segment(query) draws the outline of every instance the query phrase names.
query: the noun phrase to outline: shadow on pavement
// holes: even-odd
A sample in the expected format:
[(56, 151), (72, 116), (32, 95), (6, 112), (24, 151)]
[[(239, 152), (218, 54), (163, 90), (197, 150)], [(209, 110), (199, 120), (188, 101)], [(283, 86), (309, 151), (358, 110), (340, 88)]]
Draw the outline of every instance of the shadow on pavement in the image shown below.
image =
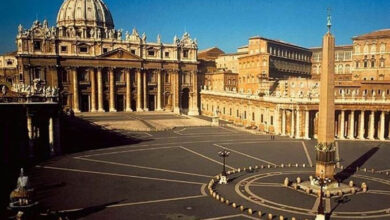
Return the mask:
[(130, 137), (115, 131), (107, 129), (103, 127), (90, 122), (81, 118), (75, 117), (64, 116), (62, 120), (61, 135), (61, 147), (64, 154), (80, 152), (89, 150), (105, 148), (118, 146), (122, 145), (126, 145), (137, 144), (145, 140), (138, 139), (133, 137)]
[(359, 167), (360, 167), (376, 153), (379, 149), (379, 147), (374, 147), (353, 162), (347, 167), (346, 168), (335, 175), (335, 179), (339, 182), (343, 182), (345, 180), (349, 178), (356, 173), (356, 169)]
[(48, 211), (48, 213), (44, 214), (46, 215), (41, 217), (41, 219), (49, 220), (68, 219), (70, 220), (83, 218), (95, 213), (99, 212), (105, 209), (109, 206), (121, 203), (122, 202), (126, 200), (121, 200), (119, 201), (113, 202), (95, 206), (93, 206), (77, 210), (71, 211), (58, 211), (60, 212), (54, 211)]

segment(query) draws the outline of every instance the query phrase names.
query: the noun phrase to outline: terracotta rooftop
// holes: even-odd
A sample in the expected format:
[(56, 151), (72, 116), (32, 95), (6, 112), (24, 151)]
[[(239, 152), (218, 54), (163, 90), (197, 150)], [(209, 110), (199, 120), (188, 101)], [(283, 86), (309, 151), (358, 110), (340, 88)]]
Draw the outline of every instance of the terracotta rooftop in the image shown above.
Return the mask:
[(365, 34), (353, 37), (352, 39), (354, 40), (365, 39), (375, 38), (390, 37), (390, 29), (381, 29), (383, 30), (379, 30)]

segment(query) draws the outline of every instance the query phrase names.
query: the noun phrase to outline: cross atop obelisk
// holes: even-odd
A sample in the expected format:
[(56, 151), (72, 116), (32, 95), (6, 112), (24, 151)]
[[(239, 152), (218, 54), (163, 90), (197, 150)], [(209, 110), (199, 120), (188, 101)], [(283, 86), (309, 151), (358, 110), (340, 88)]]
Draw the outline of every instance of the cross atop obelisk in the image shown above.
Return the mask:
[(328, 13), (327, 22), (328, 32), (324, 35), (323, 39), (322, 62), (322, 70), (320, 80), (320, 93), (319, 114), (318, 137), (318, 143), (316, 146), (316, 177), (334, 179), (335, 162), (334, 131), (335, 116), (334, 93), (334, 68), (335, 55), (334, 51), (335, 45), (335, 39), (330, 31), (331, 25), (331, 20), (330, 11), (328, 8)]

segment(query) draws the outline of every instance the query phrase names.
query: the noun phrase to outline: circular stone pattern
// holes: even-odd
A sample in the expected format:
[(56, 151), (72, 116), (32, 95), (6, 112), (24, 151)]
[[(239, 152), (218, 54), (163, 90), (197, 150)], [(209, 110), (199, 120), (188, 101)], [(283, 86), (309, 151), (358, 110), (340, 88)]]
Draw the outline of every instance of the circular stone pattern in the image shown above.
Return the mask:
[[(269, 213), (290, 218), (294, 217), (298, 219), (310, 218), (316, 215), (319, 202), (318, 196), (295, 190), (290, 187), (284, 186), (283, 182), (286, 177), (290, 180), (296, 180), (298, 176), (304, 181), (309, 180), (309, 176), (314, 174), (314, 168), (294, 167), (269, 167), (261, 166), (262, 168), (246, 171), (236, 172), (228, 176), (230, 182), (226, 185), (219, 185), (216, 180), (213, 188), (215, 193), (221, 197), (233, 203), (237, 204), (237, 207), (243, 206), (246, 210), (250, 209), (265, 215)], [(385, 174), (366, 172), (361, 170), (351, 175), (351, 176), (343, 182), (347, 184), (351, 180), (358, 186), (364, 182), (368, 185), (368, 191), (354, 194), (347, 194), (334, 198), (323, 198), (323, 204), (327, 213), (331, 215), (332, 219), (390, 219), (390, 178)]]

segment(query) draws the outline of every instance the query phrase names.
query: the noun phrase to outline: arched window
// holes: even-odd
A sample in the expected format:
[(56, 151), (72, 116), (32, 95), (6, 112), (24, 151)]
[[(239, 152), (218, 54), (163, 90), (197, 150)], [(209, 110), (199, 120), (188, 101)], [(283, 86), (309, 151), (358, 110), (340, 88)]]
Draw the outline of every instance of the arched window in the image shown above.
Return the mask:
[(374, 43), (371, 47), (371, 53), (375, 53), (376, 51), (376, 46)]
[(360, 47), (361, 46), (357, 45), (355, 47), (355, 52), (356, 54), (360, 53)]
[(338, 72), (339, 74), (343, 74), (343, 65), (341, 64), (339, 65), (338, 66)]
[(350, 73), (351, 73), (350, 65), (348, 64), (346, 64), (345, 69), (345, 73), (349, 74)]
[(385, 43), (381, 43), (380, 50), (380, 52), (386, 52), (386, 44)]
[(368, 54), (369, 49), (368, 45), (365, 45), (364, 48), (364, 54)]

